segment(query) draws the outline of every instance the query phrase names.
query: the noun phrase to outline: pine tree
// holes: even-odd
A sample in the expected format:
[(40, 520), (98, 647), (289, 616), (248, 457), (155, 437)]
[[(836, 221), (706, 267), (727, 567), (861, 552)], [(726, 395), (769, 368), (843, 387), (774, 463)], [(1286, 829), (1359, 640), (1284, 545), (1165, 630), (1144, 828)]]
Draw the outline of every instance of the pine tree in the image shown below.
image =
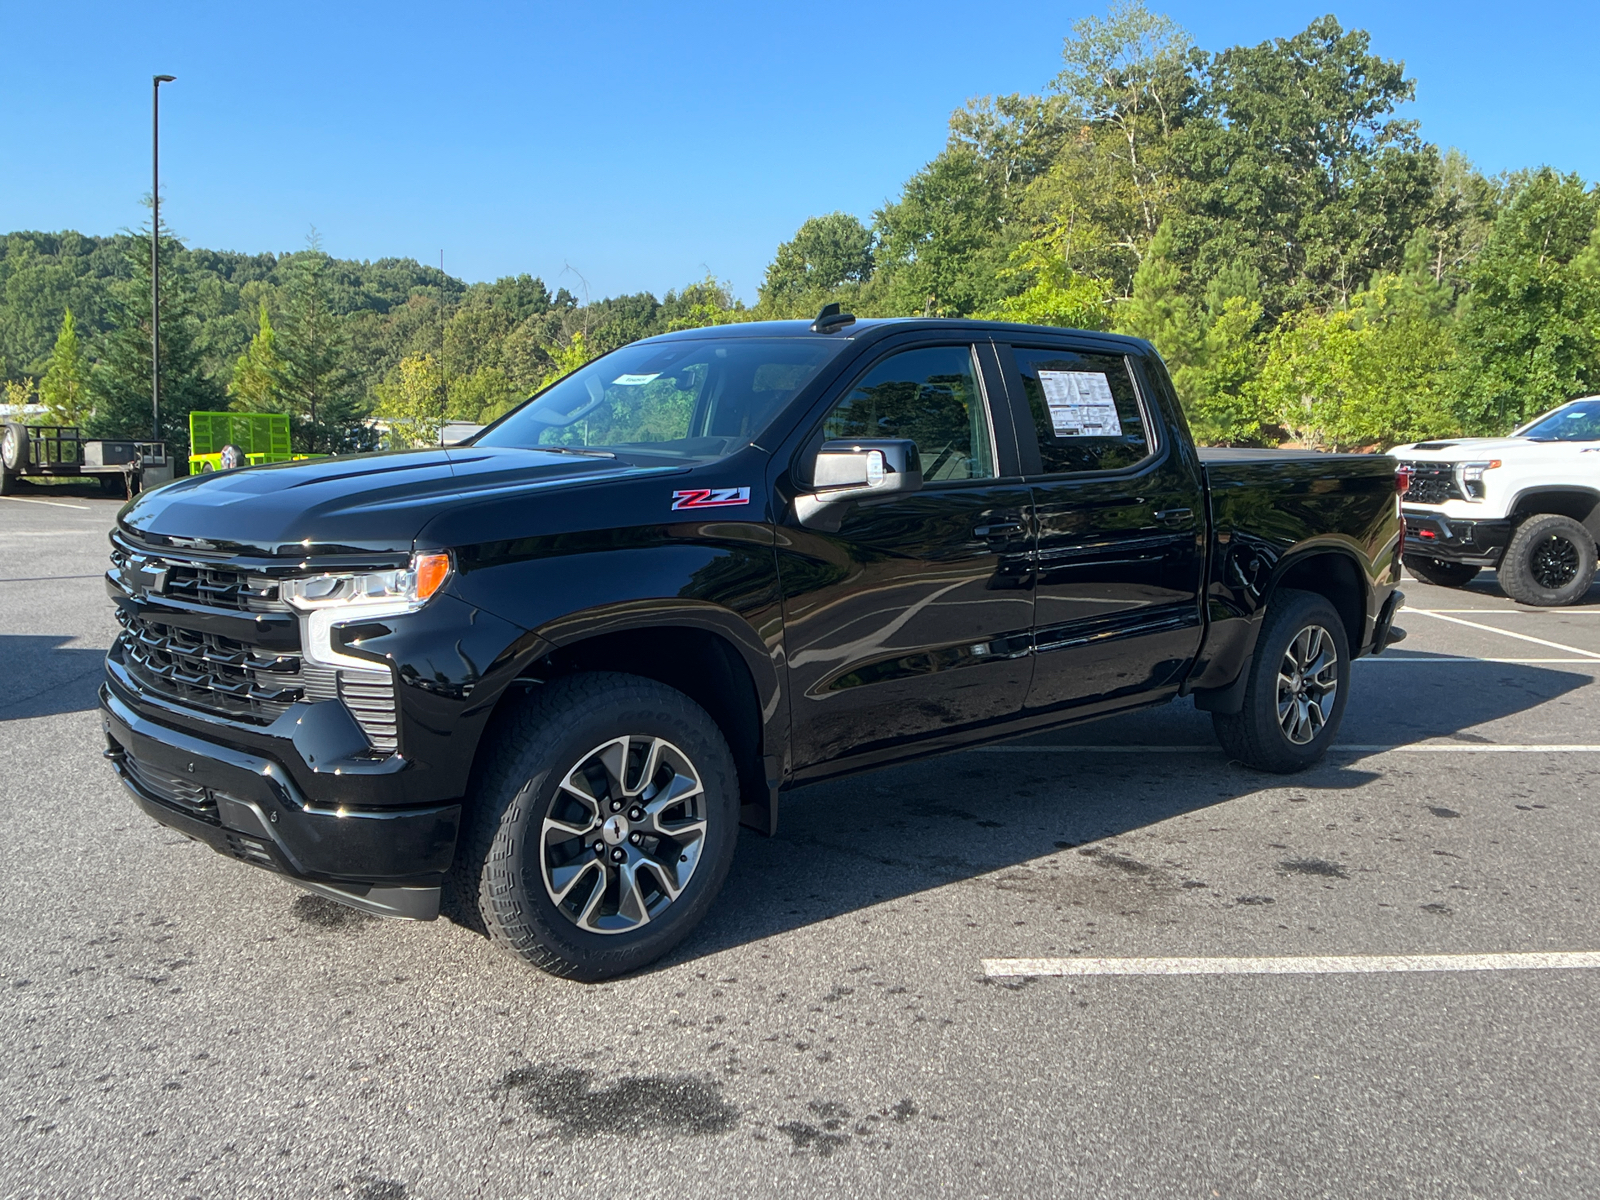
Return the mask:
[(42, 401), (48, 406), (51, 421), (58, 425), (81, 426), (90, 415), (90, 399), (86, 365), (81, 352), (72, 311), (67, 307), (40, 389)]
[(266, 301), (262, 300), (259, 311), (259, 327), (244, 353), (236, 360), (228, 390), (234, 408), (248, 411), (281, 413), (289, 410), (278, 388), (278, 381), (286, 366), (277, 344), (277, 336), (272, 324)]
[(355, 374), (350, 364), (349, 339), (342, 322), (329, 306), (333, 260), (323, 252), (313, 233), (308, 252), (296, 258), (291, 268), (283, 330), (276, 340), (282, 366), (274, 372), (276, 388), (293, 420), (298, 450), (317, 454), (370, 448), (373, 440), (365, 422), (367, 406), (357, 391)]
[[(126, 255), (127, 275), (114, 286), (111, 309), (112, 327), (101, 344), (101, 354), (89, 378), (94, 407), (86, 430), (93, 436), (142, 439), (151, 435), (150, 233), (143, 230), (130, 238)], [(204, 373), (196, 337), (197, 323), (192, 314), (193, 290), (188, 274), (177, 268), (177, 257), (183, 246), (163, 225), (159, 244), (162, 258), (160, 396), (160, 437), (180, 462), (188, 459), (188, 412), (223, 408), (223, 389)]]

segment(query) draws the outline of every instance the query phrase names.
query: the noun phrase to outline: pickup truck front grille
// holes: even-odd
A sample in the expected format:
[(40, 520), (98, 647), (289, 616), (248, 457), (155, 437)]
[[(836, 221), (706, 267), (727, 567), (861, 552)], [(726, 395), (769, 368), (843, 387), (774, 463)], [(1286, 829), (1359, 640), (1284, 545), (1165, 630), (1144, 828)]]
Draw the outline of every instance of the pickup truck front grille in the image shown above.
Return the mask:
[(142, 617), (118, 613), (126, 629), (123, 640), (125, 665), (142, 690), (186, 705), (259, 724), (270, 724), (304, 694), (299, 684), (300, 660), (298, 656), (262, 654), (243, 643), (211, 634), (182, 629)]
[(1411, 480), (1403, 500), (1413, 504), (1438, 505), (1454, 499), (1465, 499), (1456, 480), (1454, 464), (1431, 462), (1407, 462), (1400, 465), (1411, 469)]
[(135, 551), (127, 546), (115, 544), (110, 558), (116, 567), (125, 568), (136, 553), (163, 571), (162, 594), (183, 602), (235, 612), (290, 612), (290, 606), (281, 599), (278, 582), (273, 576), (235, 569), (223, 564), (177, 559), (144, 551)]
[[(245, 640), (198, 629), (212, 613), (228, 620), (208, 623), (248, 636), (257, 621), (239, 619), (243, 614), (289, 613), (274, 576), (236, 568), (225, 562), (201, 561), (143, 547), (113, 536), (113, 576), (139, 600), (148, 591), (151, 606), (119, 606), (121, 658), (130, 679), (141, 692), (203, 712), (258, 725), (269, 725), (297, 702), (341, 701), (366, 735), (374, 755), (384, 756), (398, 751), (398, 710), (392, 673), (384, 668), (331, 668), (304, 661), (296, 650), (269, 650)], [(173, 601), (171, 618), (164, 620), (160, 601)]]
[(168, 567), (164, 595), (207, 606), (247, 612), (288, 612), (290, 607), (279, 598), (278, 582), (269, 576), (252, 574), (207, 564), (170, 563)]

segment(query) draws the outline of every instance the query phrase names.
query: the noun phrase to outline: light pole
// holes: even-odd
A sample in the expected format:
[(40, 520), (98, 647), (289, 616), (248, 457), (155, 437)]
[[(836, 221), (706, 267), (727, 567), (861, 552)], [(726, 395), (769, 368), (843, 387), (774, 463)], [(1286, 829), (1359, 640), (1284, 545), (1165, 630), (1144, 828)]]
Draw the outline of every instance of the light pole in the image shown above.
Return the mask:
[(159, 87), (161, 83), (175, 81), (175, 77), (168, 75), (154, 75), (152, 89), (152, 212), (152, 421), (152, 440), (159, 442), (161, 438), (159, 424), (159, 239), (160, 231), (159, 208)]

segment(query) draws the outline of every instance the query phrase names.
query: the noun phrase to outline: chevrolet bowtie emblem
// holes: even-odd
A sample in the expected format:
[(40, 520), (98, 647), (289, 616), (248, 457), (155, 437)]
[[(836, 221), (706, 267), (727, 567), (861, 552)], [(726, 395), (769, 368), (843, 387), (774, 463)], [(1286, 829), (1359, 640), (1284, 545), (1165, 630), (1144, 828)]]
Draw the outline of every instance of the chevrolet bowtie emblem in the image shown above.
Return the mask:
[(130, 580), (137, 592), (144, 595), (159, 595), (164, 592), (167, 576), (166, 565), (141, 556), (137, 556), (129, 561), (128, 570)]

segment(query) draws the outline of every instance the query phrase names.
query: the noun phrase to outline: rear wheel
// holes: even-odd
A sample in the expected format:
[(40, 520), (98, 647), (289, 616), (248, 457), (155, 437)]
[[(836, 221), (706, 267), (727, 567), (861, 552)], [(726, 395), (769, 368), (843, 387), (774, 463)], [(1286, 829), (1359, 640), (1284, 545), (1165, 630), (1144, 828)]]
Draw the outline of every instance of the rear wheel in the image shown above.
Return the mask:
[(28, 463), (29, 445), (25, 427), (19, 423), (7, 422), (0, 429), (0, 496), (14, 491), (16, 479)]
[(1241, 711), (1231, 714), (1212, 712), (1215, 733), (1230, 757), (1256, 769), (1287, 774), (1309, 767), (1323, 758), (1336, 735), (1348, 696), (1349, 658), (1346, 632), (1336, 608), (1322, 595), (1284, 588), (1274, 594), (1250, 664)]
[(1416, 555), (1405, 555), (1403, 560), (1406, 568), (1423, 581), (1437, 586), (1459, 588), (1471, 582), (1481, 571), (1481, 567), (1457, 563)]
[(9, 472), (18, 473), (29, 464), (29, 445), (26, 427), (18, 422), (7, 422), (0, 431), (0, 462)]
[(1514, 600), (1527, 605), (1546, 607), (1571, 604), (1583, 598), (1592, 584), (1596, 571), (1596, 543), (1586, 528), (1573, 518), (1554, 514), (1541, 514), (1526, 519), (1515, 532), (1498, 568), (1498, 576), (1502, 589)]
[(674, 948), (705, 915), (726, 877), (738, 837), (739, 793), (734, 760), (718, 727), (702, 709), (683, 694), (656, 682), (624, 674), (586, 673), (544, 684), (498, 719), (491, 754), (470, 803), (471, 817), (457, 861), (455, 884), (477, 898), (477, 911), (492, 941), (536, 966), (555, 974), (589, 982), (642, 968)]

